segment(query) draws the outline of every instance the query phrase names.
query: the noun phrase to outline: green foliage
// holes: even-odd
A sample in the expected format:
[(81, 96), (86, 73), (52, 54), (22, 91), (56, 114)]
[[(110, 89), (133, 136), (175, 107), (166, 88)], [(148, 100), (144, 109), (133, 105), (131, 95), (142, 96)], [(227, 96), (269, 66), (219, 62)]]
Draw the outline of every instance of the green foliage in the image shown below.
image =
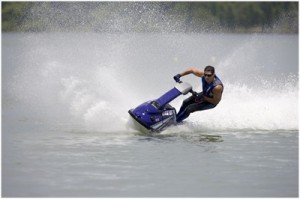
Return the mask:
[(19, 28), (23, 21), (29, 8), (29, 3), (19, 2), (2, 2), (2, 30), (7, 31), (13, 30), (17, 31), (21, 30)]
[(171, 31), (198, 32), (218, 30), (235, 32), (240, 31), (245, 32), (249, 31), (272, 32), (289, 32), (298, 33), (298, 2), (2, 2), (2, 31), (90, 31), (113, 32), (150, 32)]

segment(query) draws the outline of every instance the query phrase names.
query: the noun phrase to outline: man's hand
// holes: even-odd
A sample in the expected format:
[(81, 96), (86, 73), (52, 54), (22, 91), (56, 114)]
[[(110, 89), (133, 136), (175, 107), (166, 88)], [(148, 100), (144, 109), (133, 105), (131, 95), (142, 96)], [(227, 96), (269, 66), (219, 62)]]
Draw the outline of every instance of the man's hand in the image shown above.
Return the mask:
[(181, 76), (182, 75), (178, 74), (173, 77), (176, 82), (180, 82), (180, 78)]
[(198, 93), (196, 91), (192, 91), (192, 95), (195, 97), (199, 96), (198, 95)]
[(210, 101), (212, 99), (203, 94), (203, 97), (205, 101)]
[(195, 102), (198, 103), (202, 103), (204, 99), (203, 98), (203, 93), (198, 93), (194, 91), (193, 90), (193, 95), (195, 98)]

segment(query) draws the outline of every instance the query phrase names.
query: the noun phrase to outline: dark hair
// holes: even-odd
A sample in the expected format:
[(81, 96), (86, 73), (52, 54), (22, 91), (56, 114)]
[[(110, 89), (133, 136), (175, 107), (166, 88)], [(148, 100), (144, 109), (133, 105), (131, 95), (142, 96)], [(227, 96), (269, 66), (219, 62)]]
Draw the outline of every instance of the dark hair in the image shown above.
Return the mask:
[(213, 66), (208, 65), (208, 66), (205, 67), (204, 71), (210, 71), (213, 75), (215, 72), (215, 70)]

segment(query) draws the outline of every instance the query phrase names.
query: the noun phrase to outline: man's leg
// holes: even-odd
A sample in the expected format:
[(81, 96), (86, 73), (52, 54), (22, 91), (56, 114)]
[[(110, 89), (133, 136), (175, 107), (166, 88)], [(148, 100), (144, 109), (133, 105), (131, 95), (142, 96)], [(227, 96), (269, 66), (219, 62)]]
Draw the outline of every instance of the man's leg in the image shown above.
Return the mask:
[(183, 113), (187, 107), (189, 105), (195, 102), (195, 97), (193, 96), (190, 97), (184, 100), (177, 115), (177, 117)]
[(192, 103), (187, 106), (180, 114), (179, 112), (176, 118), (176, 121), (179, 122), (180, 122), (187, 118), (190, 114), (191, 113), (195, 112), (196, 111), (201, 111), (210, 109), (215, 107), (216, 106), (208, 102), (202, 102), (200, 103)]

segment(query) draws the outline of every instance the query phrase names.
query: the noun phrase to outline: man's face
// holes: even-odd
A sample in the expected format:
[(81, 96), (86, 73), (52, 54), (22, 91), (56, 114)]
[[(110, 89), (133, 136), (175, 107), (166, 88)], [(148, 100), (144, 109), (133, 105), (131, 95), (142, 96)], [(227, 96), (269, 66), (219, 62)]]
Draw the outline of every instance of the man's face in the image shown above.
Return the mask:
[(208, 84), (209, 83), (213, 82), (214, 78), (215, 75), (211, 73), (213, 72), (210, 71), (204, 71), (204, 74), (205, 80)]

